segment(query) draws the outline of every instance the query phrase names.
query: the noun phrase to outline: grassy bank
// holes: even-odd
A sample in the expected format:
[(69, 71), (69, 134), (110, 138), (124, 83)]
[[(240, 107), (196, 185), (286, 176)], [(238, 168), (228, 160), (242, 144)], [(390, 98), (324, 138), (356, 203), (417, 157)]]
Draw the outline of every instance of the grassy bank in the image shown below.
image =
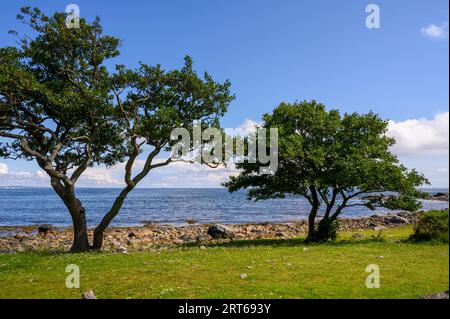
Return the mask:
[[(383, 231), (383, 240), (376, 238), (377, 232), (369, 231), (362, 233), (364, 238), (353, 238), (353, 233), (344, 233), (338, 242), (319, 245), (304, 245), (302, 240), (270, 240), (234, 242), (222, 245), (209, 246), (205, 249), (196, 246), (149, 252), (139, 252), (127, 254), (111, 253), (97, 253), (73, 255), (62, 253), (21, 253), (0, 255), (0, 298), (79, 298), (82, 292), (92, 288), (98, 298), (418, 298), (423, 295), (449, 290), (449, 246), (444, 244), (415, 244), (404, 242), (412, 232), (411, 226)], [(368, 290), (365, 285), (366, 267), (370, 264), (379, 264), (381, 275), (381, 288)], [(65, 283), (67, 274), (64, 270), (68, 264), (79, 264), (81, 285), (80, 289), (67, 289)], [(241, 278), (241, 274), (247, 274), (246, 278)]]

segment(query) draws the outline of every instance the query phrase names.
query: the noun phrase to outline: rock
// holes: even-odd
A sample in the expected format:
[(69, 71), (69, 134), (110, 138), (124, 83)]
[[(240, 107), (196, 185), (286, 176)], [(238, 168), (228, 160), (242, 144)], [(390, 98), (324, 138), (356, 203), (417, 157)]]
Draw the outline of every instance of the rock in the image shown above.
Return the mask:
[(374, 226), (374, 230), (378, 231), (387, 229), (385, 226), (379, 225), (375, 227)]
[(212, 238), (217, 239), (229, 239), (234, 238), (234, 234), (230, 229), (225, 226), (217, 224), (209, 227), (207, 232)]
[(127, 254), (128, 252), (126, 247), (122, 246), (118, 247), (116, 250), (116, 252), (120, 253), (124, 253)]
[(134, 232), (130, 232), (129, 234), (128, 232), (128, 237), (131, 238), (133, 237), (137, 237), (135, 233)]
[(206, 250), (207, 248), (206, 247), (202, 245), (203, 246), (200, 246), (201, 251), (202, 250)]
[(409, 222), (406, 218), (395, 215), (391, 216), (389, 216), (384, 218), (384, 221), (389, 224), (409, 224)]
[(16, 239), (20, 241), (21, 242), (26, 239), (30, 238), (30, 236), (26, 234), (17, 234), (13, 237)]
[(82, 299), (97, 299), (92, 290), (90, 290), (88, 291), (83, 293), (82, 295)]
[(275, 236), (278, 237), (285, 237), (285, 234), (281, 232), (277, 232)]
[(354, 235), (353, 233), (352, 238), (359, 239), (364, 239), (364, 235), (357, 233), (355, 234)]
[(434, 294), (426, 295), (421, 298), (425, 299), (449, 299), (449, 291), (446, 291), (446, 292)]
[(247, 274), (243, 273), (241, 274), (240, 275), (241, 280), (242, 279), (245, 279), (249, 276)]
[(38, 233), (44, 233), (44, 234), (48, 233), (48, 232), (53, 230), (53, 226), (48, 224), (42, 224), (44, 225), (39, 225), (38, 228)]
[(309, 250), (308, 248), (304, 247), (303, 250), (303, 252), (305, 252)]
[(378, 259), (384, 259), (384, 256), (380, 255), (379, 257), (378, 255)]
[(196, 239), (197, 243), (205, 242), (209, 240), (210, 240), (210, 236), (209, 236), (205, 234), (201, 234), (197, 236)]
[(401, 217), (403, 218), (407, 218), (411, 216), (411, 213), (407, 212), (400, 212), (396, 215)]
[(192, 239), (191, 237), (187, 235), (183, 235), (178, 239), (181, 240), (183, 242), (189, 242), (193, 241), (193, 237)]

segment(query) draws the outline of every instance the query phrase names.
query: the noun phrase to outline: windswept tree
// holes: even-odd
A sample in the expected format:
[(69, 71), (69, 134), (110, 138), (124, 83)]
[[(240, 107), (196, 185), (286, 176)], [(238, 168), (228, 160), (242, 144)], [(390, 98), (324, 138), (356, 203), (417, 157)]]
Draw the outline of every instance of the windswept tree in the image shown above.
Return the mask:
[[(249, 188), (248, 195), (250, 199), (260, 200), (284, 197), (289, 194), (302, 196), (307, 199), (311, 206), (308, 219), (309, 223), (307, 241), (325, 241), (336, 236), (337, 219), (346, 208), (358, 206), (368, 207), (373, 210), (377, 207), (414, 211), (420, 208), (418, 187), (429, 182), (423, 175), (414, 170), (409, 170), (399, 162), (395, 155), (390, 152), (390, 148), (396, 141), (386, 135), (388, 123), (374, 113), (362, 114), (355, 113), (342, 115), (336, 110), (327, 111), (324, 105), (313, 101), (305, 101), (292, 104), (281, 103), (272, 113), (263, 115), (264, 127), (277, 127), (279, 135), (279, 166), (275, 174), (267, 175), (259, 174), (259, 163), (240, 163), (237, 168), (243, 169), (240, 175), (231, 177), (225, 185), (231, 192)], [(316, 223), (321, 208), (322, 218)]]
[(89, 249), (85, 210), (80, 200), (76, 197), (75, 187), (80, 177), (88, 167), (98, 164), (111, 165), (122, 159), (125, 151), (120, 134), (122, 130), (115, 119), (115, 110), (109, 84), (111, 76), (104, 65), (105, 61), (118, 55), (119, 40), (102, 34), (102, 29), (97, 18), (91, 25), (82, 19), (79, 28), (69, 30), (65, 25), (66, 14), (58, 12), (49, 18), (36, 8), (24, 7), (16, 18), (31, 27), (35, 37), (24, 37), (20, 41), (18, 47), (8, 47), (0, 48), (0, 137), (7, 138), (0, 141), (1, 155), (15, 159), (35, 160), (39, 166), (50, 178), (52, 187), (65, 204), (72, 218), (74, 233), (72, 251), (84, 251)]
[[(160, 66), (152, 67), (143, 64), (136, 70), (129, 70), (119, 65), (112, 73), (104, 66), (107, 60), (119, 55), (119, 39), (102, 34), (102, 28), (98, 18), (91, 24), (81, 18), (79, 28), (66, 28), (66, 13), (57, 13), (49, 18), (36, 8), (25, 7), (17, 18), (30, 26), (36, 36), (23, 38), (17, 47), (0, 48), (0, 139), (0, 156), (15, 159), (35, 160), (41, 169), (50, 177), (51, 185), (66, 206), (72, 218), (74, 237), (71, 251), (76, 252), (101, 248), (104, 230), (119, 211), (127, 195), (152, 169), (169, 164), (171, 159), (161, 162), (155, 162), (155, 158), (162, 150), (168, 150), (175, 141), (170, 142), (170, 134), (173, 128), (180, 126), (192, 130), (192, 120), (203, 120), (203, 127), (219, 125), (218, 120), (224, 113), (233, 97), (229, 92), (229, 81), (223, 84), (215, 83), (207, 73), (202, 80), (193, 70), (191, 59), (187, 56), (185, 66), (179, 71), (164, 71)], [(110, 166), (125, 161), (125, 187), (95, 231), (93, 246), (89, 243), (86, 220), (86, 212), (75, 192), (76, 184), (87, 168), (96, 165)], [(143, 152), (148, 152), (144, 166), (136, 175), (132, 176), (137, 157)]]
[[(102, 249), (104, 231), (119, 212), (127, 196), (149, 173), (153, 169), (169, 165), (175, 161), (174, 156), (166, 156), (167, 159), (157, 161), (156, 156), (162, 152), (170, 152), (175, 143), (183, 143), (178, 138), (182, 136), (173, 136), (174, 129), (181, 128), (185, 129), (189, 136), (193, 136), (194, 126), (198, 125), (201, 130), (212, 128), (220, 129), (219, 120), (227, 110), (229, 103), (233, 100), (234, 96), (230, 94), (230, 85), (228, 81), (222, 84), (215, 82), (209, 74), (205, 73), (202, 79), (193, 69), (191, 57), (186, 57), (184, 66), (181, 70), (165, 71), (159, 65), (154, 67), (143, 64), (136, 70), (127, 70), (122, 66), (118, 66), (113, 85), (113, 90), (120, 119), (124, 124), (126, 131), (127, 158), (125, 168), (124, 178), (125, 186), (117, 197), (110, 210), (104, 217), (94, 232), (94, 249)], [(184, 147), (187, 152), (201, 152), (209, 146), (214, 141), (210, 139), (200, 139), (197, 144), (190, 137)], [(144, 164), (141, 168), (136, 165), (136, 160), (141, 153), (144, 158)], [(200, 156), (199, 163), (215, 166), (215, 163), (203, 162)]]

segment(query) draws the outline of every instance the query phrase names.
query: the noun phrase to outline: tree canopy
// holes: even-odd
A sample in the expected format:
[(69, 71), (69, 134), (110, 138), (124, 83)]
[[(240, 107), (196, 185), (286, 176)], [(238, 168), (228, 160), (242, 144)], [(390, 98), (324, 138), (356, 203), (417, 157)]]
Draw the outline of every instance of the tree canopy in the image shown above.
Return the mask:
[[(227, 110), (228, 105), (234, 97), (230, 92), (230, 84), (227, 80), (222, 84), (214, 81), (206, 72), (202, 78), (194, 71), (192, 60), (188, 55), (181, 70), (165, 71), (160, 65), (152, 66), (142, 63), (135, 69), (130, 69), (121, 64), (111, 68), (112, 61), (107, 61), (119, 56), (120, 40), (104, 34), (98, 17), (91, 23), (82, 18), (77, 28), (68, 28), (65, 22), (68, 14), (58, 12), (48, 17), (37, 8), (23, 7), (17, 18), (31, 28), (33, 36), (19, 36), (15, 31), (10, 33), (18, 38), (18, 46), (0, 48), (0, 139), (0, 156), (15, 159), (36, 160), (40, 168), (48, 174), (53, 188), (63, 201), (70, 212), (74, 228), (74, 240), (71, 251), (83, 251), (91, 249), (88, 239), (85, 210), (75, 193), (75, 185), (87, 168), (96, 165), (110, 166), (126, 160), (124, 175), (125, 187), (96, 229), (93, 248), (101, 248), (104, 230), (119, 211), (126, 196), (152, 169), (170, 164), (171, 159), (157, 163), (155, 157), (163, 150), (169, 150), (174, 141), (170, 139), (171, 131), (178, 126), (192, 131), (194, 120), (201, 121), (203, 127), (219, 127), (219, 119)], [(147, 152), (144, 167), (133, 177), (133, 168), (139, 154)]]
[[(346, 207), (363, 206), (373, 209), (377, 207), (415, 211), (420, 207), (418, 186), (427, 183), (427, 179), (415, 170), (409, 170), (399, 162), (396, 156), (389, 149), (396, 141), (386, 135), (388, 122), (371, 112), (367, 114), (354, 113), (341, 115), (337, 110), (327, 111), (324, 105), (314, 101), (304, 101), (291, 104), (281, 103), (272, 113), (263, 115), (264, 127), (277, 127), (279, 135), (279, 168), (273, 175), (263, 175), (258, 172), (260, 164), (243, 162), (237, 166), (243, 171), (237, 176), (232, 176), (225, 185), (231, 191), (249, 188), (248, 197), (255, 200), (283, 197), (288, 193), (305, 197), (311, 205), (308, 240), (327, 240), (330, 236), (331, 226)], [(324, 208), (324, 214), (318, 226), (314, 226), (320, 207)]]

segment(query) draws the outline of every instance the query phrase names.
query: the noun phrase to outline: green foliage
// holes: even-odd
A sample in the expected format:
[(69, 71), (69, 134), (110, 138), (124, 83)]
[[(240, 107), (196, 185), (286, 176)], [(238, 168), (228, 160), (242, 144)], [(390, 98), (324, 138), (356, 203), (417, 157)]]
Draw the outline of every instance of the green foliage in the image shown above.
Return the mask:
[(416, 241), (436, 241), (449, 242), (449, 215), (448, 211), (430, 211), (424, 213), (420, 216), (418, 221), (414, 229), (414, 233), (411, 237), (411, 240)]
[[(122, 65), (107, 69), (107, 61), (118, 56), (120, 41), (116, 38), (104, 34), (98, 16), (92, 23), (80, 18), (80, 28), (67, 28), (65, 21), (67, 14), (58, 12), (49, 17), (36, 8), (24, 7), (16, 18), (30, 27), (34, 37), (24, 36), (18, 39), (19, 46), (0, 48), (0, 137), (7, 138), (0, 140), (0, 157), (16, 159), (36, 160), (38, 164), (50, 177), (52, 186), (70, 211), (75, 228), (80, 228), (78, 239), (82, 244), (72, 246), (79, 251), (88, 249), (84, 209), (75, 194), (76, 182), (88, 167), (96, 165), (110, 166), (127, 160), (124, 173), (125, 187), (95, 231), (99, 239), (106, 228), (119, 211), (128, 193), (154, 168), (170, 164), (171, 159), (161, 163), (152, 163), (156, 156), (163, 150), (169, 150), (175, 142), (171, 140), (172, 129), (182, 127), (192, 133), (194, 121), (201, 121), (202, 128), (220, 127), (219, 118), (223, 116), (234, 97), (230, 92), (230, 82), (218, 83), (207, 73), (200, 77), (194, 70), (192, 59), (186, 55), (184, 65), (180, 70), (166, 71), (159, 65), (153, 67), (143, 63), (136, 69), (128, 69)], [(145, 151), (149, 152), (142, 169), (133, 176), (133, 167), (138, 156)], [(93, 239), (95, 248), (100, 250), (102, 241)], [(18, 36), (18, 32), (12, 31), (11, 35)], [(197, 145), (190, 144), (191, 150)]]
[[(371, 209), (378, 207), (414, 211), (420, 208), (418, 187), (429, 182), (423, 175), (414, 170), (409, 170), (399, 162), (395, 155), (391, 153), (390, 148), (396, 141), (386, 135), (389, 122), (382, 119), (375, 113), (362, 114), (354, 113), (341, 115), (337, 110), (327, 111), (324, 105), (314, 101), (304, 101), (291, 104), (282, 103), (270, 114), (265, 114), (263, 126), (267, 128), (274, 127), (278, 128), (279, 138), (279, 167), (274, 175), (263, 175), (259, 173), (260, 163), (244, 163), (237, 165), (243, 171), (237, 176), (232, 176), (228, 182), (224, 184), (231, 192), (249, 188), (249, 198), (257, 200), (284, 196), (290, 194), (304, 196), (311, 204), (310, 218), (315, 219), (319, 206), (325, 206), (325, 218), (336, 219), (345, 208), (353, 206), (365, 206)], [(383, 192), (394, 193), (396, 196), (382, 196)], [(374, 195), (365, 199), (362, 195)]]
[(337, 239), (338, 237), (339, 226), (339, 222), (337, 219), (331, 220), (333, 219), (323, 219), (318, 223), (317, 228), (315, 234), (315, 241), (322, 242), (333, 241)]
[(12, 139), (10, 143), (0, 142), (0, 147), (4, 150), (1, 155), (15, 158), (36, 159), (42, 168), (50, 175), (65, 174), (66, 171), (78, 166), (98, 164), (112, 165), (123, 158), (124, 150), (120, 137), (121, 129), (119, 123), (113, 120), (115, 112), (109, 85), (111, 77), (105, 66), (105, 61), (118, 55), (119, 39), (102, 35), (102, 29), (98, 18), (91, 24), (81, 18), (79, 29), (68, 29), (65, 24), (66, 14), (57, 12), (49, 18), (36, 8), (24, 7), (17, 19), (30, 26), (35, 36), (33, 38), (26, 36), (19, 39), (20, 46), (0, 48), (0, 135)]

